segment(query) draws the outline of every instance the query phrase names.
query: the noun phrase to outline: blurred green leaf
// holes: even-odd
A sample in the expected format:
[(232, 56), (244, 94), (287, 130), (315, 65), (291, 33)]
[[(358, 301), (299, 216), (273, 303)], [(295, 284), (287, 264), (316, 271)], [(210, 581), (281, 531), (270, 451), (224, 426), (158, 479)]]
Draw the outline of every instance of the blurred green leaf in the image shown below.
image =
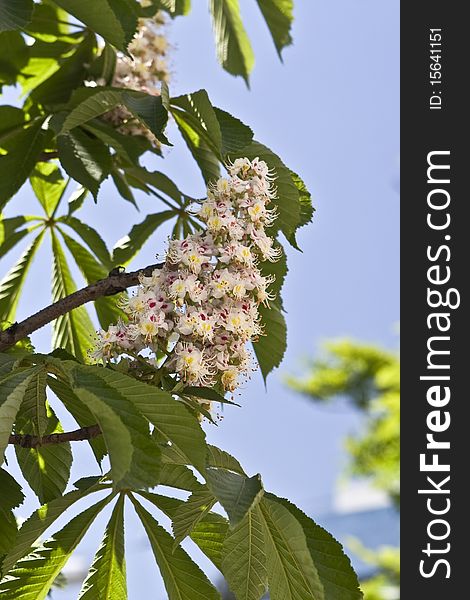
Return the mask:
[(290, 33), (293, 20), (293, 12), (294, 4), (293, 0), (257, 0), (258, 5), (262, 13), (268, 27), (270, 31), (279, 56), (281, 59), (281, 53), (284, 47), (292, 44), (292, 38)]
[(19, 190), (30, 174), (35, 165), (40, 153), (44, 147), (46, 139), (46, 133), (42, 128), (42, 120), (37, 120), (23, 129), (18, 129), (14, 134), (0, 140), (0, 148), (6, 152), (0, 154), (0, 170), (2, 174), (0, 181), (0, 212), (9, 199)]
[(136, 32), (137, 26), (137, 16), (135, 3), (129, 2), (125, 0), (56, 0), (56, 3), (83, 23), (93, 31), (101, 36), (108, 42), (123, 52), (127, 54), (127, 47)]
[(6, 31), (10, 30), (21, 29), (27, 25), (31, 19), (33, 8), (33, 0), (0, 0), (0, 31)]

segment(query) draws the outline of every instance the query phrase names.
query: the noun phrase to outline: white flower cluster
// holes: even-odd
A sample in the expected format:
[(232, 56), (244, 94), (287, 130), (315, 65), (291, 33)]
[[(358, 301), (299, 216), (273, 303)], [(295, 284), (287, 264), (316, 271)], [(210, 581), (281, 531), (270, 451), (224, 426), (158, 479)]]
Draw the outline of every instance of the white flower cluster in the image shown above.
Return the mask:
[[(168, 48), (167, 38), (162, 33), (162, 28), (165, 22), (161, 13), (157, 13), (153, 19), (148, 18), (139, 20), (139, 26), (135, 37), (128, 48), (132, 58), (118, 52), (115, 71), (111, 85), (115, 87), (126, 88), (143, 92), (154, 95), (159, 95), (160, 81), (168, 82), (169, 78), (168, 66), (165, 59)], [(110, 123), (120, 132), (126, 135), (138, 135), (147, 137), (155, 147), (159, 145), (153, 134), (143, 125), (124, 107), (118, 107), (102, 116), (104, 120)]]
[(276, 210), (268, 208), (275, 194), (266, 163), (256, 158), (251, 161), (243, 157), (226, 166), (230, 177), (219, 179), (215, 185), (209, 186), (207, 199), (201, 205), (198, 216), (206, 225), (205, 231), (192, 234), (181, 240), (170, 240), (164, 264), (149, 277), (141, 277), (141, 285), (136, 294), (127, 300), (124, 309), (130, 319), (128, 323), (121, 322), (105, 331), (99, 331), (94, 358), (108, 360), (124, 353), (134, 357), (143, 350), (151, 364), (169, 374), (177, 374), (177, 380), (193, 386), (211, 386), (222, 391), (234, 391), (251, 369), (251, 358), (245, 344), (262, 333), (259, 320), (258, 305), (273, 299), (267, 288), (275, 278), (262, 276), (258, 265), (259, 261), (276, 261), (280, 256), (281, 250), (265, 232), (265, 227), (271, 225), (276, 217)]

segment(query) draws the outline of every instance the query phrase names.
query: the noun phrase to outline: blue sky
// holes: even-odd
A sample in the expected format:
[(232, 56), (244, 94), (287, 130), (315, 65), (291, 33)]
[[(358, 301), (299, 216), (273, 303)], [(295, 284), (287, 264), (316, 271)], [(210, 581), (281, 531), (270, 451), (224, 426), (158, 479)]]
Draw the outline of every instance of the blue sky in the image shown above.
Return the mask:
[[(294, 45), (284, 51), (284, 65), (279, 62), (254, 0), (240, 0), (244, 17), (257, 58), (249, 92), (241, 79), (234, 79), (222, 71), (216, 61), (206, 4), (197, 1), (190, 17), (177, 19), (171, 26), (173, 74), (170, 89), (173, 95), (205, 88), (214, 104), (234, 114), (254, 129), (256, 138), (280, 154), (285, 163), (303, 177), (313, 195), (316, 212), (313, 223), (300, 231), (298, 238), (304, 253), (289, 250), (289, 270), (284, 293), (288, 327), (288, 350), (281, 368), (269, 376), (267, 391), (257, 373), (241, 392), (242, 409), (228, 408), (220, 427), (206, 427), (209, 441), (236, 455), (250, 475), (260, 471), (267, 489), (293, 500), (313, 517), (325, 509), (345, 461), (342, 438), (360, 425), (356, 415), (346, 407), (339, 410), (316, 407), (283, 387), (282, 376), (289, 372), (301, 372), (301, 361), (317, 351), (322, 340), (345, 336), (398, 348), (396, 328), (399, 318), (399, 200), (397, 191), (399, 167), (399, 1), (382, 3), (370, 0), (332, 0), (327, 3), (296, 0)], [(89, 200), (81, 216), (94, 223), (110, 246), (149, 212), (162, 210), (153, 198), (142, 197), (140, 214), (118, 197), (111, 186), (104, 184), (97, 208)], [(165, 598), (142, 533), (129, 526), (128, 567), (131, 599), (152, 588), (155, 598)], [(175, 144), (164, 160), (153, 158), (152, 168), (166, 172), (188, 194), (202, 197), (205, 188), (196, 167), (173, 127), (168, 133)], [(33, 267), (19, 316), (25, 316), (49, 302), (50, 255), (44, 248)], [(155, 253), (162, 251), (167, 230), (154, 235), (131, 266), (142, 266), (154, 262)], [(8, 213), (29, 212), (35, 204), (26, 187), (10, 207)], [(83, 555), (94, 552), (100, 531), (98, 527), (82, 548)], [(37, 349), (48, 350), (48, 332), (46, 328), (34, 337)], [(78, 478), (90, 457), (82, 452), (74, 470)], [(72, 591), (57, 594), (56, 598), (73, 598)]]

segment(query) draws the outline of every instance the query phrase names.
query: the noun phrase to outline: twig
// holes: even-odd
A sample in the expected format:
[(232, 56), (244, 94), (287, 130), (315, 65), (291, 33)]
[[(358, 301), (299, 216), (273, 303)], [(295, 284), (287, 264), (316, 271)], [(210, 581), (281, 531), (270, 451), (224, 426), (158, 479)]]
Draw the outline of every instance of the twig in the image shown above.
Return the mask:
[(34, 448), (46, 445), (59, 444), (74, 441), (90, 440), (102, 434), (99, 425), (95, 424), (90, 426), (81, 428), (70, 432), (58, 433), (51, 434), (40, 437), (38, 436), (14, 434), (9, 436), (9, 444), (17, 445), (26, 448)]
[(98, 281), (70, 295), (43, 309), (19, 323), (15, 323), (0, 333), (0, 351), (4, 351), (22, 339), (61, 316), (82, 305), (101, 297), (114, 295), (124, 291), (129, 287), (139, 285), (139, 276), (150, 276), (154, 270), (161, 268), (163, 264), (154, 264), (133, 272), (126, 273), (113, 270), (108, 277)]

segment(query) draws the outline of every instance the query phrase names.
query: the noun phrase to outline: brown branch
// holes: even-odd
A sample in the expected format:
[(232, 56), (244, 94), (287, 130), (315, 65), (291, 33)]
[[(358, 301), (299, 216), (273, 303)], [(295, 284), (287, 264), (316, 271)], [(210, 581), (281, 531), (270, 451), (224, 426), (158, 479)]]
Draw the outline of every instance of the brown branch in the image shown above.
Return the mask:
[(133, 272), (125, 273), (114, 269), (107, 278), (98, 281), (70, 295), (43, 309), (19, 323), (15, 323), (0, 333), (0, 351), (4, 351), (22, 339), (61, 316), (86, 303), (105, 296), (110, 296), (124, 291), (129, 287), (139, 285), (139, 275), (150, 276), (155, 269), (161, 268), (163, 264), (154, 264)]
[(9, 436), (9, 444), (17, 445), (26, 448), (34, 448), (47, 445), (58, 444), (74, 441), (90, 440), (102, 434), (99, 425), (95, 424), (90, 426), (81, 428), (70, 432), (58, 433), (51, 434), (40, 437), (38, 436), (14, 434)]

